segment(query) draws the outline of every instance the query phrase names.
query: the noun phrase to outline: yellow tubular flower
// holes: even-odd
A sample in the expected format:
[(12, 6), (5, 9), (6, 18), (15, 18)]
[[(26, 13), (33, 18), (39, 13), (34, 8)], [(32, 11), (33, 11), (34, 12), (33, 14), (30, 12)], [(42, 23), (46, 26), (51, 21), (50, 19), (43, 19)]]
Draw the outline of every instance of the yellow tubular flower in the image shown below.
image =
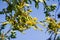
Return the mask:
[(23, 30), (23, 27), (22, 26), (18, 26), (19, 31), (20, 30)]
[(27, 11), (32, 12), (32, 10), (30, 9)]
[(36, 21), (37, 19), (35, 16), (32, 20)]
[(30, 6), (30, 5), (25, 3), (24, 6)]
[(59, 24), (58, 22), (57, 27), (60, 28), (60, 23)]
[(25, 23), (28, 25), (32, 25), (32, 21), (30, 20)]
[(32, 21), (33, 25), (36, 25), (36, 22), (34, 21)]
[(50, 21), (52, 19), (50, 17), (46, 17), (46, 20)]
[(45, 25), (43, 23), (39, 22), (39, 24), (45, 27)]
[(32, 20), (28, 20), (26, 23), (26, 24), (31, 26), (36, 24), (36, 22)]
[(35, 30), (36, 30), (38, 29), (33, 26), (31, 27)]
[(5, 25), (9, 23), (10, 22), (3, 22), (2, 25)]
[(53, 18), (47, 17), (46, 16), (46, 21), (51, 23), (55, 23), (55, 20)]
[(39, 1), (43, 3), (43, 0), (39, 0)]

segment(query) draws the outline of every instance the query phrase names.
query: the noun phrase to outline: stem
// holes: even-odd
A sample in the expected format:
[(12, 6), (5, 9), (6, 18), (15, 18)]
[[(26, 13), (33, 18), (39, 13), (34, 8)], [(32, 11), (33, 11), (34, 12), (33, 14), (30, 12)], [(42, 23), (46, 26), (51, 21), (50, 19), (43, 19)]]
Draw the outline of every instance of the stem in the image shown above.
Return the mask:
[(57, 14), (55, 12), (55, 19), (56, 21), (56, 16)]
[(0, 22), (1, 23), (7, 22), (5, 20), (4, 22)]
[(47, 40), (51, 40), (51, 38), (54, 33), (53, 31), (50, 36)]
[(7, 35), (11, 30), (11, 29), (7, 31), (8, 32), (4, 34)]
[(45, 1), (46, 0), (43, 0), (44, 4), (43, 2), (45, 9), (47, 6), (47, 5)]
[(1, 39), (4, 40), (4, 34), (2, 32), (1, 37)]
[(50, 39), (54, 33), (53, 31), (52, 34), (50, 35)]
[(54, 37), (54, 40), (56, 40), (57, 32)]

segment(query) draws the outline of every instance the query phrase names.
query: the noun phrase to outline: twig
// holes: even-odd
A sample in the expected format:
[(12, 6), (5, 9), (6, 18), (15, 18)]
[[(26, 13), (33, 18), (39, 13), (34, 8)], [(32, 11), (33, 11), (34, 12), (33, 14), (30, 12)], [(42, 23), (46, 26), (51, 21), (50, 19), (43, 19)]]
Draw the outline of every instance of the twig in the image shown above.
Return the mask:
[(54, 40), (56, 40), (57, 32), (54, 37)]
[(6, 36), (11, 30), (12, 29), (8, 30), (5, 34)]

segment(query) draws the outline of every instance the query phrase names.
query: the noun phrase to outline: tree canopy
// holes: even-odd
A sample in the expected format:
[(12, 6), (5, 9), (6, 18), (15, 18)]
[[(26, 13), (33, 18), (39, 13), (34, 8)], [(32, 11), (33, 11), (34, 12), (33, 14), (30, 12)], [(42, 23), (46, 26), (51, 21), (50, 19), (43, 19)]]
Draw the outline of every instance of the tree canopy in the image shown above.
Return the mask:
[[(0, 37), (0, 39), (3, 40), (6, 38), (4, 37), (8, 37), (8, 39), (12, 38), (16, 38), (15, 30), (17, 30), (22, 33), (24, 31), (31, 28), (31, 27), (36, 30), (38, 29), (42, 31), (42, 29), (36, 25), (39, 24), (47, 28), (47, 30), (49, 33), (53, 32), (51, 33), (55, 34), (54, 39), (55, 40), (60, 40), (58, 36), (57, 39), (56, 38), (56, 36), (59, 32), (60, 26), (60, 22), (56, 22), (58, 21), (56, 20), (57, 19), (50, 17), (55, 15), (50, 15), (50, 12), (54, 11), (56, 8), (56, 4), (49, 5), (48, 6), (46, 1), (50, 1), (48, 0), (1, 0), (4, 2), (5, 1), (8, 5), (8, 7), (1, 10), (3, 11), (0, 11), (0, 14), (4, 14), (5, 16), (5, 20), (7, 21), (3, 22), (2, 23), (0, 29), (1, 27), (0, 32), (1, 39)], [(31, 11), (32, 13), (31, 5), (33, 1), (35, 3), (34, 7), (35, 5), (35, 8), (39, 9), (39, 3), (42, 3), (44, 7), (44, 11), (45, 17), (46, 19), (42, 21), (38, 21), (37, 22), (38, 18), (30, 16)], [(11, 28), (12, 29), (8, 30), (9, 31), (5, 34), (1, 33), (1, 32), (5, 27), (7, 24), (10, 24)], [(10, 32), (11, 30), (11, 35), (10, 36), (6, 36), (6, 34)], [(58, 1), (58, 5), (60, 3), (59, 0)], [(51, 40), (51, 36), (50, 38), (47, 39), (50, 40)], [(15, 13), (12, 13), (13, 10)], [(44, 24), (45, 23), (46, 23), (48, 24)], [(45, 26), (47, 25), (48, 27)], [(55, 0), (51, 0), (53, 1)]]

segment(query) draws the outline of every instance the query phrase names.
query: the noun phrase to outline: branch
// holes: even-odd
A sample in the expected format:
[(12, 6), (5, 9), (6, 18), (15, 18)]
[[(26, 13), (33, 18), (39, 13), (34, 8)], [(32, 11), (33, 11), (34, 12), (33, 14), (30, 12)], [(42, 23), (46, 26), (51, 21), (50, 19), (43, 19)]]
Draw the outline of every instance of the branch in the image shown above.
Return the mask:
[(12, 29), (8, 30), (5, 34), (6, 36), (11, 30)]
[(54, 40), (56, 40), (57, 32), (54, 37)]

